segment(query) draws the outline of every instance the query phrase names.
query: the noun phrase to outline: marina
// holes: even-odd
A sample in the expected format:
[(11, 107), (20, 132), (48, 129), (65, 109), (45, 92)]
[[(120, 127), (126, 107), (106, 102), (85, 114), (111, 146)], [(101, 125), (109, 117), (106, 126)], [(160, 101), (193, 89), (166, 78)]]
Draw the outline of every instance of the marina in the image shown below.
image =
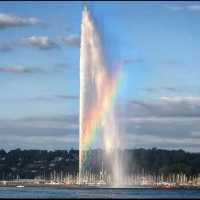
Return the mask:
[[(60, 174), (55, 174), (54, 178), (48, 180), (46, 179), (41, 179), (40, 177), (33, 179), (17, 179), (0, 181), (0, 186), (2, 187), (11, 186), (21, 188), (27, 186), (25, 187), (35, 186), (40, 187), (44, 186), (57, 187), (99, 187), (104, 188), (115, 187), (112, 183), (107, 175), (103, 176), (102, 175), (100, 180), (99, 177), (89, 173), (88, 172), (86, 177), (85, 175), (82, 184), (79, 183), (79, 175), (73, 176), (70, 175), (65, 177), (61, 177)], [(148, 175), (144, 176), (138, 175), (133, 175), (126, 177), (126, 181), (123, 185), (119, 185), (118, 187), (127, 188), (142, 187), (149, 188), (147, 187), (160, 188), (200, 188), (200, 176), (188, 177), (184, 174), (173, 174), (165, 178), (163, 175), (158, 176)]]

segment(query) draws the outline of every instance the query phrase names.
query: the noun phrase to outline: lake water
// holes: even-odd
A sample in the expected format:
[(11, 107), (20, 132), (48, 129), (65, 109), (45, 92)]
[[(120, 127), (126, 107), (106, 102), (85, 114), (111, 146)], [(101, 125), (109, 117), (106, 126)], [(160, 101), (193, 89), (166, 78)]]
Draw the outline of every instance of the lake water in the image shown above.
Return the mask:
[(41, 187), (26, 187), (22, 188), (10, 187), (0, 187), (0, 198), (182, 198), (200, 198), (200, 189), (166, 189), (146, 188), (105, 188), (63, 188)]

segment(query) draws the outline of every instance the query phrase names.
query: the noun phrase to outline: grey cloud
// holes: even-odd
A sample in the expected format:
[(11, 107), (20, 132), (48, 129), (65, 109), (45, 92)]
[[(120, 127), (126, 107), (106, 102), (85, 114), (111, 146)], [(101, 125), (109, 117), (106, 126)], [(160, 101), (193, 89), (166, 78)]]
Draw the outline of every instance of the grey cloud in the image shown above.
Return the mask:
[(175, 92), (179, 91), (181, 90), (176, 88), (170, 87), (165, 87), (164, 89), (168, 91)]
[(199, 144), (200, 140), (187, 138), (188, 139), (178, 139), (174, 138), (169, 139), (156, 136), (146, 135), (128, 135), (130, 136), (126, 137), (124, 143), (126, 143), (129, 148), (152, 148), (154, 147), (162, 149), (170, 149), (170, 150), (174, 149), (178, 150), (179, 149), (183, 149), (187, 151), (194, 152), (199, 152)]
[(29, 67), (28, 67), (24, 65), (16, 65), (12, 66), (0, 67), (0, 73), (4, 73), (17, 74), (38, 73), (44, 72), (43, 70), (39, 68)]
[(172, 87), (168, 86), (170, 87), (165, 87), (151, 88), (141, 88), (141, 90), (142, 90), (149, 93), (157, 93), (164, 92), (162, 93), (167, 92), (172, 92), (170, 93), (174, 92), (172, 93), (179, 92), (183, 92), (183, 89), (182, 88)]
[[(31, 102), (51, 102), (67, 100), (78, 100), (79, 98), (79, 96), (77, 95), (72, 95), (58, 94), (55, 94), (51, 95), (44, 95), (31, 97), (17, 98), (0, 98), (0, 101), (6, 101), (8, 104), (10, 101), (12, 104), (14, 100), (16, 102), (14, 103)], [(14, 71), (14, 72), (13, 71), (13, 69), (12, 68), (12, 72), (10, 72), (10, 70), (9, 69), (9, 73), (13, 73), (20, 73), (18, 74), (25, 73), (34, 73), (32, 72), (27, 72), (19, 71), (19, 72), (15, 70)], [(1, 69), (0, 71), (1, 73)]]
[(186, 9), (183, 7), (184, 6), (179, 5), (165, 5), (165, 9), (166, 8), (172, 11), (178, 11)]
[[(22, 118), (14, 119), (0, 119), (0, 127), (9, 126), (19, 126), (24, 125), (31, 126), (35, 123), (34, 127), (37, 127), (37, 123), (39, 122), (42, 123), (40, 126), (43, 124), (45, 125), (44, 127), (46, 127), (46, 126), (45, 123), (52, 123), (50, 122), (61, 123), (58, 125), (62, 125), (58, 128), (63, 128), (67, 126), (68, 127), (72, 125), (77, 127), (78, 125), (79, 118), (77, 114), (72, 114), (70, 115), (64, 115), (46, 116), (31, 116)], [(53, 127), (58, 127), (56, 126), (55, 126), (52, 124)]]
[[(19, 74), (31, 74), (35, 73), (42, 74), (56, 73), (60, 73), (66, 70), (72, 69), (73, 68), (65, 64), (57, 64), (50, 66), (49, 65), (45, 66), (32, 66), (28, 64), (15, 64), (17, 65), (5, 66), (0, 66), (0, 73), (4, 73)], [(59, 95), (58, 93), (57, 98), (57, 99), (66, 98), (76, 99), (76, 95), (67, 96)], [(51, 98), (49, 96), (47, 100)], [(1, 52), (1, 48), (0, 46), (0, 50)], [(39, 101), (39, 98), (38, 99)]]
[(54, 95), (44, 96), (40, 96), (29, 98), (27, 98), (27, 101), (50, 101), (65, 100), (77, 100), (79, 99), (78, 95), (70, 95), (60, 94), (56, 94)]
[(60, 64), (55, 64), (54, 67), (53, 71), (54, 69), (54, 72), (58, 72), (71, 68), (67, 65), (69, 64), (63, 63), (58, 63)]
[(188, 6), (188, 9), (192, 11), (200, 11), (200, 4), (195, 4), (197, 5), (192, 5)]
[(0, 52), (9, 52), (13, 50), (14, 50), (14, 45), (5, 43), (1, 44), (0, 45)]
[(184, 10), (193, 11), (200, 11), (200, 4), (184, 5), (186, 6), (184, 6), (180, 4), (181, 5), (165, 5), (164, 7), (172, 11), (180, 11)]
[(130, 64), (140, 63), (144, 62), (144, 60), (140, 58), (134, 58), (136, 59), (131, 58), (127, 58), (123, 60), (122, 63), (126, 65), (127, 63), (127, 65)]
[[(28, 136), (28, 133), (27, 136), (12, 136), (12, 135), (1, 137), (1, 142), (0, 140), (1, 148), (8, 150), (17, 148), (26, 149), (42, 149), (46, 150), (65, 149), (63, 150), (74, 148), (78, 148), (78, 136), (76, 137), (71, 137), (70, 135), (60, 136), (58, 135), (57, 137), (41, 136)], [(56, 136), (56, 131), (55, 134)]]
[(0, 133), (1, 139), (0, 144), (1, 148), (10, 149), (16, 148), (18, 147), (26, 149), (34, 149), (32, 148), (41, 149), (64, 149), (74, 147), (78, 147), (78, 135), (79, 131), (78, 124), (78, 119), (77, 115), (59, 115), (55, 116), (51, 116), (29, 117), (17, 119), (0, 119)]
[(134, 119), (134, 117), (131, 121), (131, 119), (123, 122), (124, 123), (120, 123), (125, 127), (125, 132), (130, 134), (139, 135), (149, 135), (158, 136), (162, 138), (169, 139), (169, 138), (182, 140), (182, 139), (198, 137), (200, 138), (199, 135), (194, 135), (194, 132), (198, 132), (200, 131), (199, 122), (200, 124), (200, 119), (198, 118), (194, 119), (190, 119), (184, 118), (185, 119), (169, 118), (164, 118), (160, 119), (160, 118), (151, 119), (151, 120), (147, 118)]
[(41, 50), (45, 50), (60, 49), (63, 44), (71, 46), (79, 46), (80, 44), (80, 37), (76, 35), (70, 35), (65, 37), (61, 37), (56, 39), (52, 39), (47, 36), (37, 36), (34, 35), (20, 39), (15, 40), (17, 41), (3, 42), (1, 42), (0, 45), (0, 52), (9, 52), (15, 49), (20, 47), (24, 47), (29, 48), (27, 47), (35, 48)]
[(149, 93), (153, 93), (158, 91), (158, 89), (156, 88), (142, 88), (142, 90)]
[(193, 85), (194, 86), (189, 86), (185, 85), (181, 86), (166, 85), (166, 86), (155, 87), (151, 87), (139, 88), (141, 93), (145, 94), (144, 95), (166, 96), (175, 96), (173, 95), (180, 96), (187, 96), (188, 94), (192, 96), (195, 96), (199, 94), (200, 88), (200, 87)]
[(48, 50), (52, 49), (59, 48), (59, 44), (55, 41), (46, 36), (29, 36), (31, 37), (24, 38), (21, 40), (21, 44), (25, 46), (32, 47), (43, 50)]
[[(191, 97), (162, 97), (158, 100), (146, 101), (130, 101), (128, 105), (130, 106), (126, 109), (133, 109), (133, 113), (137, 115), (138, 113), (140, 117), (141, 115), (141, 108), (143, 108), (143, 112), (145, 112), (145, 115), (151, 116), (155, 116), (164, 117), (171, 116), (176, 117), (174, 116), (187, 117), (195, 117), (200, 116), (200, 98)], [(139, 108), (140, 112), (136, 113), (135, 113), (134, 109), (138, 110)]]
[[(79, 119), (78, 115), (74, 115), (67, 115), (47, 116), (41, 116), (29, 117), (13, 120), (0, 121), (0, 126), (2, 123), (2, 127), (13, 127), (13, 125), (16, 129), (18, 127), (23, 128), (27, 128), (34, 129), (32, 128), (45, 129), (56, 129), (63, 130), (63, 132), (74, 133), (78, 134), (79, 124)], [(7, 124), (4, 123), (7, 122)]]
[(70, 99), (75, 100), (79, 99), (79, 96), (77, 95), (56, 95), (57, 98), (64, 99)]
[(160, 63), (164, 65), (172, 66), (176, 65), (176, 67), (179, 63), (180, 64), (177, 60), (173, 59), (168, 59), (170, 60), (166, 60)]
[(17, 27), (30, 26), (40, 24), (41, 22), (40, 20), (34, 17), (21, 17), (14, 14), (2, 13), (0, 13), (0, 28), (2, 29), (10, 27)]
[(62, 40), (64, 43), (64, 44), (72, 46), (79, 46), (80, 44), (80, 36), (78, 35), (68, 35), (70, 36), (63, 37)]
[[(153, 100), (154, 99), (144, 100), (133, 100), (123, 105), (117, 106), (116, 117), (117, 117), (120, 130), (119, 132), (125, 147), (135, 148), (136, 147), (144, 147), (149, 148), (153, 147), (164, 148), (180, 148), (191, 151), (199, 151), (200, 133), (200, 97), (176, 96), (171, 97), (167, 96), (164, 96), (159, 99)], [(25, 138), (26, 141), (29, 140), (29, 136), (38, 138), (56, 138), (55, 135), (59, 138), (63, 138), (69, 134), (69, 138), (75, 142), (69, 143), (72, 145), (78, 142), (79, 118), (77, 113), (73, 115), (67, 115), (32, 117), (14, 120), (0, 120), (0, 132), (1, 136), (6, 137), (6, 133), (10, 138), (12, 134), (16, 137)], [(54, 145), (58, 146), (62, 146), (62, 141), (60, 140)], [(60, 94), (60, 98), (67, 98), (67, 96)], [(15, 129), (17, 130), (17, 135), (13, 134)], [(43, 144), (48, 146), (49, 142)], [(37, 142), (35, 139), (35, 145)]]
[(70, 65), (66, 63), (58, 63), (54, 65), (53, 70), (55, 72), (62, 72), (68, 70), (69, 71), (70, 69), (71, 72), (75, 72), (77, 76), (78, 71), (77, 73), (77, 70), (79, 70), (79, 67), (76, 66), (78, 66), (77, 62), (76, 64), (70, 64)]
[(76, 134), (78, 133), (78, 129), (66, 128), (51, 128), (53, 127), (47, 128), (33, 128), (27, 127), (29, 128), (23, 127), (19, 127), (11, 128), (5, 127), (7, 128), (0, 128), (0, 133), (1, 137), (6, 136), (10, 136), (27, 137), (35, 137), (37, 136), (39, 140), (39, 137), (60, 137), (67, 136), (67, 135), (72, 137)]
[(79, 129), (78, 126), (78, 119), (77, 115), (59, 115), (57, 116), (50, 116), (30, 117), (15, 119), (1, 119), (0, 122), (0, 133), (1, 137), (6, 136), (28, 136), (26, 137), (33, 136), (41, 137), (43, 136), (56, 137), (65, 136), (70, 134), (72, 137), (77, 134)]
[(145, 101), (139, 100), (133, 100), (123, 105), (117, 107), (116, 115), (117, 115), (119, 123), (120, 131), (122, 138), (125, 142), (124, 141), (125, 146), (130, 146), (130, 148), (136, 147), (136, 145), (143, 147), (164, 147), (172, 148), (177, 147), (185, 149), (199, 151), (197, 144), (200, 140), (200, 97), (189, 97), (187, 96), (183, 97), (179, 96), (169, 97), (164, 97), (164, 96), (159, 99), (155, 100), (151, 99)]

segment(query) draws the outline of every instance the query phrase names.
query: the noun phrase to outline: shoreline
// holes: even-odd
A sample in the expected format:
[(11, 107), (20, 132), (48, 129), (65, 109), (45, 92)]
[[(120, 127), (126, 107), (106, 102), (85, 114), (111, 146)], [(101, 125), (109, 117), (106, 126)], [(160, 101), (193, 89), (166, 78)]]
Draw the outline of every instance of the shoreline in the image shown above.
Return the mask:
[[(176, 186), (168, 187), (162, 186), (148, 185), (144, 186), (140, 185), (134, 186), (114, 187), (107, 185), (109, 186), (91, 185), (81, 185), (71, 184), (73, 185), (59, 184), (54, 185), (52, 184), (4, 184), (6, 185), (0, 184), (0, 187), (9, 187), (23, 189), (21, 188), (36, 187), (45, 187), (52, 188), (69, 189), (138, 189), (142, 188), (151, 189), (200, 189), (200, 186)], [(16, 187), (18, 186), (23, 186), (21, 187)]]

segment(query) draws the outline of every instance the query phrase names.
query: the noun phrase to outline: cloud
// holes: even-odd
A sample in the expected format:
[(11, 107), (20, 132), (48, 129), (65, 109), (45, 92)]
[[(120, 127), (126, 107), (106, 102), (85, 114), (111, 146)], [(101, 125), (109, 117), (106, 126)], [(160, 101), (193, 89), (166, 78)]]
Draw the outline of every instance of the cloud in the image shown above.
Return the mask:
[(11, 44), (6, 43), (2, 43), (1, 45), (0, 43), (0, 52), (9, 52), (13, 50), (14, 50), (14, 46)]
[(200, 97), (188, 96), (164, 96), (160, 97), (160, 99), (165, 101), (172, 102), (186, 102), (191, 104), (192, 103), (198, 103), (200, 106)]
[(159, 117), (151, 118), (147, 118), (143, 117), (139, 118), (134, 118), (134, 116), (131, 120), (131, 118), (123, 122), (125, 128), (124, 128), (127, 134), (142, 135), (146, 135), (153, 136), (151, 135), (164, 139), (170, 139), (168, 138), (177, 139), (181, 139), (190, 138), (195, 135), (192, 135), (192, 132), (196, 132), (200, 131), (199, 122), (199, 118), (192, 118), (194, 119), (188, 118), (179, 118), (175, 117), (157, 118)]
[(146, 93), (153, 94), (158, 94), (156, 95), (163, 94), (179, 94), (183, 92), (184, 91), (183, 88), (172, 87), (168, 86), (169, 87), (162, 87), (152, 88), (154, 87), (141, 88), (141, 92), (142, 91)]
[(20, 47), (24, 47), (29, 48), (29, 47), (34, 48), (41, 50), (46, 50), (59, 49), (63, 44), (71, 46), (79, 46), (80, 44), (80, 37), (77, 35), (70, 35), (66, 37), (60, 37), (53, 39), (52, 39), (47, 36), (37, 36), (34, 35), (20, 39), (15, 40), (17, 41), (3, 42), (1, 42), (0, 45), (0, 52), (9, 52), (15, 49)]
[[(69, 135), (74, 136), (78, 133), (78, 129), (68, 127), (60, 128), (55, 127), (56, 125), (53, 126), (49, 124), (48, 126), (48, 123), (46, 127), (34, 127), (28, 126), (26, 127), (25, 125), (21, 127), (12, 127), (0, 128), (1, 133), (1, 137), (3, 137), (4, 133), (6, 136), (10, 136), (33, 137), (37, 137), (39, 140), (41, 136), (42, 137), (61, 137)], [(40, 125), (38, 124), (38, 126), (42, 126)]]
[(143, 147), (150, 148), (155, 147), (164, 148), (180, 148), (185, 149), (191, 151), (200, 151), (196, 144), (200, 141), (200, 125), (199, 127), (200, 119), (200, 97), (192, 96), (162, 96), (158, 99), (140, 100), (134, 100), (130, 101), (123, 105), (117, 106), (116, 115), (118, 119), (119, 129), (120, 127), (121, 138), (126, 148), (127, 146), (132, 148), (137, 147)]
[(3, 29), (11, 27), (17, 27), (30, 26), (40, 24), (41, 22), (40, 20), (34, 17), (21, 17), (14, 14), (2, 13), (0, 13), (0, 29)]
[(57, 42), (53, 40), (46, 36), (29, 36), (31, 37), (24, 38), (21, 40), (21, 44), (28, 47), (32, 47), (42, 50), (48, 50), (52, 49), (59, 48), (59, 46)]
[[(17, 129), (23, 129), (27, 131), (29, 128), (32, 129), (42, 129), (50, 129), (63, 130), (63, 131), (67, 129), (70, 133), (71, 131), (73, 132), (78, 130), (78, 124), (79, 120), (78, 115), (74, 115), (76, 114), (72, 115), (65, 115), (45, 116), (36, 116), (13, 119), (0, 119), (0, 126), (1, 132), (5, 132), (6, 129), (12, 130)], [(44, 134), (40, 133), (40, 135), (48, 135), (48, 131)], [(38, 133), (34, 133), (34, 135), (38, 135)]]
[(80, 36), (78, 35), (68, 35), (70, 36), (63, 37), (62, 40), (64, 43), (64, 44), (72, 46), (79, 46), (80, 44)]
[(145, 100), (133, 100), (126, 103), (123, 107), (123, 109), (118, 108), (119, 115), (123, 117), (131, 117), (133, 116), (137, 118), (138, 117), (157, 117), (161, 120), (161, 117), (182, 117), (180, 118), (189, 117), (200, 117), (200, 97), (196, 97), (184, 96), (185, 97), (177, 96), (171, 96), (173, 97), (166, 96), (162, 96), (158, 99), (154, 99), (143, 101)]
[(180, 63), (174, 59), (167, 59), (169, 60), (165, 60), (161, 62), (162, 65), (173, 66), (178, 66)]
[(172, 11), (177, 11), (184, 10), (184, 7), (180, 5), (167, 5), (164, 7)]
[(176, 149), (183, 149), (187, 151), (194, 152), (199, 152), (199, 145), (200, 139), (190, 138), (177, 139), (175, 138), (166, 138), (155, 136), (150, 135), (146, 134), (148, 135), (129, 135), (126, 140), (126, 144), (130, 147), (133, 146), (133, 141), (134, 143), (134, 148), (151, 148), (156, 147), (162, 149), (171, 149), (169, 150)]
[(59, 94), (55, 94), (53, 95), (41, 96), (33, 97), (25, 99), (27, 101), (42, 101), (51, 102), (63, 100), (78, 100), (79, 98), (79, 96), (77, 95), (71, 95)]
[[(132, 148), (141, 147), (150, 148), (154, 147), (172, 149), (179, 149), (181, 148), (190, 151), (199, 151), (200, 133), (200, 97), (190, 96), (162, 96), (158, 99), (134, 100), (127, 102), (123, 105), (118, 105), (116, 111), (117, 123), (119, 126), (119, 132), (123, 147), (128, 148)], [(62, 139), (68, 140), (68, 145), (71, 146), (78, 144), (79, 122), (78, 114), (71, 115), (43, 116), (35, 116), (12, 120), (6, 119), (0, 121), (0, 130), (1, 138), (11, 137), (14, 142), (14, 137), (21, 138), (24, 142), (28, 141), (32, 137), (34, 137), (34, 142), (33, 146), (37, 144), (37, 140), (43, 140), (45, 147), (49, 147), (49, 143), (46, 139), (58, 138), (59, 140), (55, 141), (55, 146), (59, 147), (63, 146)], [(48, 96), (55, 100), (68, 98), (71, 99), (78, 99), (78, 96), (70, 95), (57, 94)], [(35, 101), (42, 100), (42, 98), (35, 98)]]
[[(12, 149), (20, 148), (21, 149), (37, 149), (42, 150), (40, 149), (49, 150), (59, 150), (57, 149), (68, 150), (72, 148), (72, 147), (78, 149), (78, 136), (76, 137), (72, 137), (65, 132), (66, 133), (65, 136), (61, 136), (58, 132), (54, 130), (54, 134), (55, 136), (39, 136), (41, 137), (35, 136), (28, 136), (28, 133), (32, 132), (36, 132), (38, 130), (30, 130), (28, 131), (26, 136), (15, 136), (9, 135), (2, 137), (0, 143), (2, 148), (8, 151)], [(16, 130), (19, 132), (20, 132), (20, 130)], [(15, 131), (13, 130), (12, 130), (13, 132)]]
[(200, 131), (192, 131), (191, 134), (192, 136), (196, 137), (200, 137)]
[(45, 72), (41, 69), (40, 68), (28, 67), (24, 65), (16, 65), (12, 66), (0, 67), (0, 74), (3, 73), (18, 74), (27, 74), (37, 73), (41, 73)]
[[(0, 98), (1, 103), (3, 101), (7, 103), (13, 103), (13, 100), (15, 103), (30, 102), (52, 102), (59, 101), (74, 100), (72, 101), (76, 100), (79, 100), (79, 96), (77, 95), (73, 95), (57, 94), (54, 94), (50, 95), (44, 95), (31, 97), (17, 98)], [(18, 72), (12, 71), (12, 73), (34, 73), (32, 72)], [(9, 72), (10, 74), (10, 71)], [(35, 71), (34, 72), (35, 74)]]
[(79, 68), (77, 64), (60, 63), (56, 63), (58, 64), (54, 64), (52, 71), (52, 72), (56, 73), (54, 72), (63, 72), (67, 70), (69, 73), (69, 71), (77, 74), (78, 73), (77, 70), (79, 71)]
[(138, 101), (134, 100), (129, 102), (128, 104), (127, 111), (131, 109), (133, 109), (133, 113), (138, 116), (142, 116), (143, 114), (146, 116), (169, 117), (175, 116), (178, 117), (178, 116), (183, 117), (200, 117), (200, 98), (198, 97), (191, 97), (187, 96), (183, 97), (179, 96), (161, 96), (160, 99), (148, 101)]
[(68, 64), (64, 63), (58, 63), (54, 65), (54, 70), (53, 68), (54, 72), (58, 72), (63, 71), (70, 68), (70, 66)]
[(62, 99), (70, 99), (75, 100), (79, 99), (79, 96), (77, 95), (57, 95), (54, 97)]
[(167, 86), (149, 87), (145, 87), (139, 88), (141, 93), (143, 93), (145, 95), (150, 95), (156, 97), (160, 96), (163, 97), (173, 98), (173, 99), (182, 97), (187, 98), (189, 97), (186, 95), (190, 94), (191, 98), (195, 98), (195, 96), (199, 94), (200, 88), (200, 87), (193, 85), (189, 86), (187, 85), (179, 86), (169, 85)]
[(192, 5), (188, 6), (188, 9), (192, 11), (200, 11), (200, 4), (198, 5)]
[(125, 64), (131, 64), (140, 63), (144, 62), (144, 60), (140, 58), (133, 59), (131, 58), (127, 58), (123, 60), (122, 63)]
[(17, 148), (17, 147), (29, 149), (31, 148), (46, 149), (55, 149), (55, 148), (59, 149), (63, 148), (64, 149), (74, 147), (78, 147), (78, 135), (79, 131), (78, 126), (78, 115), (57, 115), (55, 116), (35, 116), (23, 118), (15, 119), (0, 119), (0, 133), (1, 139), (0, 144), (1, 148), (10, 149)]
[[(32, 126), (35, 122), (41, 122), (45, 124), (46, 122), (50, 124), (53, 122), (59, 123), (63, 123), (61, 124), (63, 125), (58, 128), (70, 127), (68, 126), (78, 128), (79, 118), (78, 114), (70, 114), (68, 115), (64, 115), (46, 116), (34, 116), (22, 118), (14, 120), (16, 122), (20, 122), (25, 123), (23, 122), (27, 123)], [(1, 123), (4, 120), (0, 120)], [(14, 122), (12, 121), (11, 121), (12, 123)], [(8, 119), (7, 121), (9, 121)], [(53, 124), (52, 125), (53, 127)], [(46, 128), (46, 125), (45, 126)]]
[(186, 6), (180, 5), (167, 5), (164, 7), (172, 11), (181, 11), (185, 10), (192, 11), (200, 11), (200, 4), (195, 4), (193, 5), (184, 5)]
[[(70, 69), (68, 65), (64, 64), (54, 64), (51, 66), (32, 66), (25, 64), (18, 64), (14, 65), (0, 66), (0, 74), (3, 73), (14, 74), (18, 75), (19, 74), (44, 74), (44, 75), (52, 73), (52, 74), (59, 73), (63, 73), (63, 71)], [(75, 95), (68, 96), (66, 95), (61, 95), (59, 94), (56, 96), (52, 97), (55, 99), (55, 97), (58, 99), (65, 98), (77, 99), (76, 98), (78, 97)], [(47, 97), (51, 99), (53, 98), (51, 97)], [(39, 100), (39, 97), (38, 98)]]

